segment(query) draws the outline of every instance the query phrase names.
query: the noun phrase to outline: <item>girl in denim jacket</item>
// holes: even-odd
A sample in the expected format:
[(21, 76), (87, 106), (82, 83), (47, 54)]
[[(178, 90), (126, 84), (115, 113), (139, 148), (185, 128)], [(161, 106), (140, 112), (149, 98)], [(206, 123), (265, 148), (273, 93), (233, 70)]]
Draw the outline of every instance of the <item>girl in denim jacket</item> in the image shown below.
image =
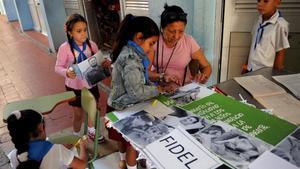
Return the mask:
[[(114, 109), (121, 110), (131, 105), (151, 98), (159, 94), (158, 88), (150, 83), (148, 75), (147, 68), (150, 63), (147, 54), (153, 51), (153, 46), (158, 39), (159, 34), (159, 30), (154, 21), (147, 17), (143, 16), (134, 16), (130, 14), (124, 18), (121, 24), (114, 47), (113, 46), (112, 57), (113, 68), (112, 75), (112, 90), (108, 99), (108, 106), (107, 113)], [(131, 145), (123, 139), (121, 135), (113, 129), (108, 129), (110, 138), (118, 141), (118, 143), (121, 159), (120, 164), (120, 168), (126, 168), (126, 164), (128, 169), (136, 169), (137, 167), (136, 163), (137, 153)]]

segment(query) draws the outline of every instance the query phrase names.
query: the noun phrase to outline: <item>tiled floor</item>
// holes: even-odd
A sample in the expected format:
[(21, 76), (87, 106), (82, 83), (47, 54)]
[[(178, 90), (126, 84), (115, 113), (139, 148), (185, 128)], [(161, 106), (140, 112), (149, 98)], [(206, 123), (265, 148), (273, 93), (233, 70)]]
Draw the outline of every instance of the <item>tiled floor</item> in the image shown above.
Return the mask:
[[(45, 41), (45, 37), (39, 36), (38, 33), (30, 32), (27, 34), (21, 33), (18, 29), (18, 23), (8, 23), (6, 17), (0, 15), (0, 95), (0, 111), (6, 103), (23, 99), (52, 94), (64, 91), (64, 79), (54, 72), (55, 58), (55, 54), (49, 54), (46, 47), (48, 45)], [(69, 107), (67, 105), (63, 105), (56, 108), (50, 115), (46, 116), (47, 130), (48, 133), (56, 132), (64, 128), (71, 127), (72, 123), (72, 114)], [(11, 148), (4, 143), (9, 142), (9, 138), (7, 135), (6, 125), (0, 120), (0, 146), (5, 148), (4, 150)], [(41, 41), (45, 47), (41, 47), (41, 45), (37, 45), (33, 38)], [(2, 120), (2, 111), (1, 111), (0, 117)]]
[[(32, 31), (21, 33), (18, 22), (9, 23), (5, 16), (0, 15), (0, 96), (0, 119), (2, 119), (2, 110), (5, 104), (14, 101), (57, 93), (64, 91), (64, 78), (54, 72), (54, 67), (56, 58), (54, 54), (50, 54), (47, 48), (48, 44), (47, 37), (36, 32)], [(72, 113), (70, 107), (67, 105), (60, 105), (50, 114), (45, 117), (46, 121), (46, 129), (48, 134), (50, 134), (72, 126)], [(10, 139), (7, 132), (6, 126), (7, 125), (0, 120), (0, 147), (4, 149), (5, 152), (9, 151), (11, 147)], [(102, 91), (101, 93), (100, 107), (105, 107), (106, 103), (106, 96)], [(101, 111), (101, 115), (104, 115), (105, 108)]]

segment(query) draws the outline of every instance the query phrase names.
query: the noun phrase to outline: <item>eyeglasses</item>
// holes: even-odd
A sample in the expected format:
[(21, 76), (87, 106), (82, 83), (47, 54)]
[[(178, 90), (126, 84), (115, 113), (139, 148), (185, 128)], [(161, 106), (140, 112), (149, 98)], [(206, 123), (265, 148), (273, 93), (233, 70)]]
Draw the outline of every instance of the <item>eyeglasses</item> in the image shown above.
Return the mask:
[(164, 19), (169, 20), (184, 20), (185, 22), (187, 15), (187, 13), (180, 13), (172, 12), (168, 12), (164, 15)]

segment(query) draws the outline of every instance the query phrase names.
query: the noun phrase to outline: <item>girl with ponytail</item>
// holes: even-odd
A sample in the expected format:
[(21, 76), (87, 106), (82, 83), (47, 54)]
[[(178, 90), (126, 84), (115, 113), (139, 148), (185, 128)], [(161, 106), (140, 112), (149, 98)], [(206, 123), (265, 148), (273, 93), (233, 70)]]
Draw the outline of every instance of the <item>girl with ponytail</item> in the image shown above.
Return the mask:
[(11, 139), (14, 144), (16, 149), (9, 153), (9, 157), (11, 161), (12, 168), (21, 169), (60, 169), (67, 166), (78, 169), (85, 169), (87, 160), (86, 147), (86, 142), (82, 141), (80, 143), (80, 157), (76, 157), (73, 151), (68, 149), (62, 145), (49, 143), (46, 139), (45, 127), (43, 118), (41, 114), (33, 110), (14, 111), (7, 119), (7, 126)]
[[(108, 99), (108, 105), (107, 112), (116, 109), (121, 110), (131, 105), (151, 98), (159, 94), (158, 88), (149, 81), (147, 68), (150, 63), (147, 55), (153, 50), (153, 46), (158, 39), (159, 34), (159, 30), (154, 21), (147, 17), (143, 16), (135, 16), (128, 14), (121, 23), (115, 43), (113, 47), (112, 56), (113, 69), (112, 76), (112, 89)], [(118, 132), (111, 128), (108, 128), (109, 138), (116, 140), (118, 143), (121, 161), (118, 166), (122, 169), (132, 169), (136, 169), (137, 167), (136, 163), (137, 153), (130, 143), (126, 142)]]
[[(92, 41), (87, 38), (87, 22), (84, 17), (78, 14), (74, 14), (69, 17), (65, 24), (65, 29), (68, 41), (64, 43), (59, 47), (55, 69), (56, 72), (64, 77), (65, 77), (65, 87), (67, 91), (74, 91), (77, 100), (69, 102), (69, 105), (73, 107), (73, 132), (75, 135), (79, 135), (80, 130), (84, 115), (84, 113), (81, 107), (81, 100), (80, 96), (81, 92), (81, 89), (85, 87), (89, 89), (94, 96), (97, 102), (98, 102), (100, 96), (99, 91), (97, 85), (89, 86), (86, 81), (83, 80), (76, 75), (75, 71), (70, 68), (73, 64), (77, 64), (85, 60), (95, 54), (98, 50), (97, 45)], [(94, 139), (95, 131), (95, 127), (89, 127), (88, 134), (91, 139)], [(102, 64), (105, 67), (109, 67), (111, 62), (105, 59)], [(104, 138), (101, 134), (99, 138), (98, 137), (99, 142), (104, 142)]]

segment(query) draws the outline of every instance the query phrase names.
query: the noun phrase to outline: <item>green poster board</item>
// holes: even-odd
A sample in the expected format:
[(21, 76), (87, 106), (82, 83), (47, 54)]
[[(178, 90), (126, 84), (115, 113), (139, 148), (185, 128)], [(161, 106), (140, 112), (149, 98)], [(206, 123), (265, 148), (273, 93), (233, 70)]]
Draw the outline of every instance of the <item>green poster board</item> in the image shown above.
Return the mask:
[(297, 126), (273, 115), (264, 112), (260, 110), (242, 103), (238, 101), (223, 95), (215, 93), (202, 99), (192, 102), (181, 107), (195, 114), (207, 119), (211, 121), (211, 122), (222, 121), (245, 132), (262, 140), (272, 145), (276, 145), (277, 144), (296, 129)]
[(172, 106), (176, 104), (176, 102), (175, 101), (171, 99), (166, 96), (162, 95), (160, 95), (155, 98), (167, 106)]

